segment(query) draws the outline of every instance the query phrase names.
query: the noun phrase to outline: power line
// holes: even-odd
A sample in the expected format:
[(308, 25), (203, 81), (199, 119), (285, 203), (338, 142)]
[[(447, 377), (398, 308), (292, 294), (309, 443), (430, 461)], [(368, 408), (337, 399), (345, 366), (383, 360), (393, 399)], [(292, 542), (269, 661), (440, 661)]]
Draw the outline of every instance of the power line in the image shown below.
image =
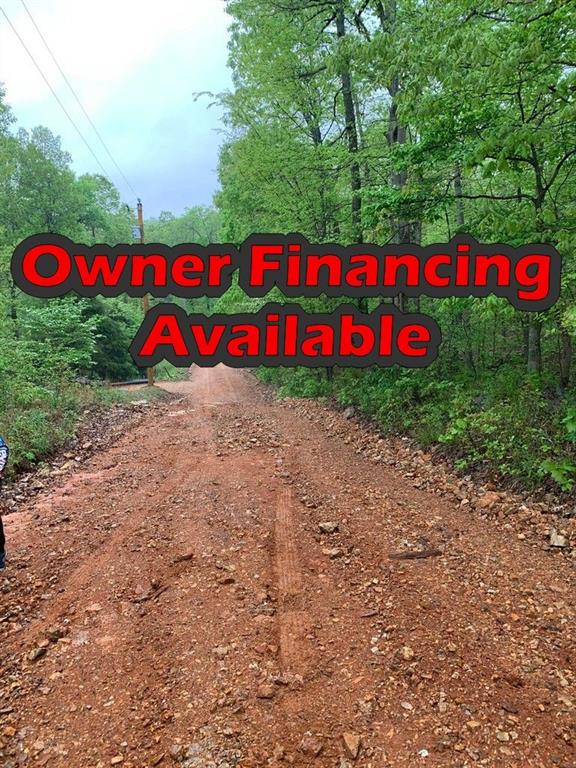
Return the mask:
[(62, 102), (38, 63), (22, 38), (6, 13), (4, 9), (0, 6), (0, 11), (25, 50), (62, 110), (74, 128), (103, 173), (104, 177), (108, 179), (108, 174), (106, 170), (90, 145)]
[(128, 187), (137, 198), (138, 196), (134, 188), (111, 152), (107, 145), (76, 92), (71, 83), (55, 56), (28, 7), (25, 2), (21, 0), (21, 3), (43, 43), (81, 110), (91, 126), (108, 156), (122, 178)]

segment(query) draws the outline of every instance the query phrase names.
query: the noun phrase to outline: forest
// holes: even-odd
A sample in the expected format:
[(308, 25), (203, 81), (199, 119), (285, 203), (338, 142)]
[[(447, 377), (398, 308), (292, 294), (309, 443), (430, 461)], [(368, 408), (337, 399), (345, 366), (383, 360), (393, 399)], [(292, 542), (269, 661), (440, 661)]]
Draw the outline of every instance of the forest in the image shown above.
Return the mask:
[[(234, 92), (219, 97), (226, 110), (228, 139), (221, 152), (219, 206), (225, 240), (241, 241), (252, 232), (300, 232), (314, 242), (432, 244), (465, 232), (483, 242), (548, 243), (558, 248), (563, 260), (561, 298), (551, 310), (540, 313), (518, 311), (502, 298), (395, 298), (398, 307), (432, 315), (445, 336), (437, 362), (427, 369), (267, 370), (263, 376), (289, 395), (329, 396), (372, 417), (383, 431), (413, 436), (421, 445), (440, 447), (462, 471), (490, 472), (519, 487), (571, 490), (576, 479), (576, 407), (572, 355), (576, 321), (574, 248), (576, 243), (576, 3), (563, 0), (230, 0), (227, 8), (233, 19), (229, 61), (234, 75)], [(237, 287), (221, 300), (221, 309), (259, 307), (260, 301), (246, 298)], [(337, 300), (324, 297), (301, 302), (308, 311), (329, 311)], [(380, 299), (365, 300), (371, 310)]]
[[(425, 369), (390, 368), (264, 369), (259, 374), (285, 396), (328, 397), (373, 419), (384, 433), (408, 435), (449, 455), (460, 471), (492, 473), (518, 487), (570, 492), (576, 481), (576, 391), (572, 350), (576, 328), (576, 201), (576, 4), (571, 0), (227, 0), (231, 20), (229, 58), (234, 88), (210, 98), (224, 113), (224, 137), (219, 160), (219, 188), (212, 207), (192, 206), (180, 217), (167, 212), (145, 222), (147, 242), (180, 243), (241, 242), (254, 232), (300, 233), (313, 242), (431, 245), (465, 232), (485, 243), (551, 243), (563, 257), (561, 296), (553, 308), (541, 313), (517, 310), (505, 298), (447, 298), (409, 297), (353, 299), (365, 311), (392, 300), (401, 311), (428, 313), (441, 327), (444, 340), (436, 363)], [(137, 214), (104, 176), (74, 174), (69, 155), (48, 128), (22, 129), (0, 91), (0, 430), (14, 445), (15, 468), (38, 461), (68, 439), (87, 400), (109, 396), (97, 382), (125, 380), (139, 375), (127, 350), (142, 320), (141, 302), (127, 297), (86, 299), (71, 295), (52, 301), (34, 300), (17, 291), (9, 277), (10, 254), (24, 237), (39, 232), (58, 233), (87, 244), (131, 242)], [(266, 299), (248, 298), (236, 283), (221, 299), (177, 300), (186, 310), (207, 313), (258, 312), (266, 301), (299, 302), (307, 312), (332, 312), (343, 298), (288, 298), (275, 288)]]
[[(12, 470), (16, 471), (49, 456), (74, 433), (79, 417), (85, 408), (105, 404), (115, 394), (100, 385), (106, 381), (123, 381), (141, 377), (129, 353), (129, 346), (142, 321), (141, 301), (127, 297), (86, 299), (70, 294), (54, 301), (32, 299), (15, 288), (10, 275), (10, 260), (15, 247), (24, 237), (41, 232), (58, 233), (88, 244), (132, 242), (133, 229), (137, 222), (135, 208), (124, 203), (114, 185), (102, 175), (76, 175), (71, 168), (71, 158), (48, 128), (38, 127), (29, 132), (18, 127), (16, 119), (0, 89), (0, 434), (4, 435), (12, 448)], [(211, 241), (217, 237), (218, 213), (197, 206), (178, 218), (168, 212), (146, 222), (148, 238), (166, 243)], [(160, 369), (159, 374), (173, 375), (173, 371)]]

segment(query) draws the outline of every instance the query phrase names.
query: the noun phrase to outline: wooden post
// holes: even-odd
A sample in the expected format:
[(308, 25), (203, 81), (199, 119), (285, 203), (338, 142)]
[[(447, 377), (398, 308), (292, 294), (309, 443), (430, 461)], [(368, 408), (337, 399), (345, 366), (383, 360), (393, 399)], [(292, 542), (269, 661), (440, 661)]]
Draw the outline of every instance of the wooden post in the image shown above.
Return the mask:
[[(137, 212), (138, 210), (138, 222), (140, 234), (140, 243), (143, 244), (145, 240), (144, 235), (144, 229), (143, 206), (141, 200), (138, 198)], [(154, 379), (154, 368), (152, 367), (147, 368), (147, 376), (148, 386), (153, 386), (155, 382)], [(150, 309), (150, 304), (149, 295), (145, 294), (143, 298), (143, 307), (144, 315), (146, 316)]]

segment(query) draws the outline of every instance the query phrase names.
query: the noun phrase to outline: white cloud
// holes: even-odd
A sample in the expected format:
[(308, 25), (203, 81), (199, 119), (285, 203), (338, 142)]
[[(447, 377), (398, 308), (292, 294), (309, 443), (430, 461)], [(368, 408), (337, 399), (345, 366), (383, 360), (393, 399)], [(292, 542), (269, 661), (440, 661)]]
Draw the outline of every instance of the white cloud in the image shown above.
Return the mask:
[[(192, 92), (203, 90), (221, 90), (229, 85), (229, 76), (226, 70), (228, 18), (222, 0), (138, 0), (99, 0), (96, 4), (75, 0), (24, 0), (83, 103), (128, 175), (143, 179), (146, 163), (153, 158), (156, 178), (163, 161), (172, 174), (179, 164), (173, 161), (180, 152), (183, 167), (188, 167), (195, 154), (195, 145), (206, 147), (215, 168), (218, 115), (216, 111), (207, 111), (207, 101), (193, 102)], [(0, 14), (0, 80), (7, 88), (7, 100), (24, 126), (44, 124), (63, 137), (63, 144), (73, 155), (77, 171), (97, 171), (96, 164), (58, 106), (41, 77), (4, 19)], [(85, 120), (38, 36), (19, 0), (0, 0), (4, 8), (59, 95), (115, 180), (111, 164)], [(213, 189), (216, 182), (212, 173), (206, 181)], [(180, 208), (195, 202), (182, 200)], [(175, 206), (171, 199), (163, 208)], [(154, 183), (152, 177), (142, 185)]]
[[(210, 54), (212, 40), (218, 45), (222, 42), (228, 22), (221, 0), (167, 0), (161, 4), (147, 0), (99, 0), (96, 4), (74, 0), (25, 0), (43, 34), (72, 83), (80, 88), (87, 102), (105, 99), (111, 85), (126, 78), (163, 48), (181, 45)], [(12, 104), (17, 105), (41, 99), (47, 88), (3, 17), (0, 22), (0, 72), (3, 80), (9, 84)], [(59, 75), (19, 0), (3, 0), (2, 5), (30, 49), (50, 78), (59, 81)]]

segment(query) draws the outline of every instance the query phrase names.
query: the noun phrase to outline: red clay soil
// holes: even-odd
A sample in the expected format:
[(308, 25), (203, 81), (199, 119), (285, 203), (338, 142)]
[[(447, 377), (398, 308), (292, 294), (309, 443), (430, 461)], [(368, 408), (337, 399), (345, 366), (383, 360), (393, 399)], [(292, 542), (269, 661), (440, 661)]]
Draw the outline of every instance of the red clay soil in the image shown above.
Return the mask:
[(91, 458), (59, 488), (42, 493), (25, 510), (6, 517), (10, 563), (0, 577), (0, 765), (81, 768), (176, 766), (195, 768), (282, 766), (393, 768), (478, 766), (526, 768), (576, 767), (575, 572), (571, 559), (535, 548), (447, 496), (416, 488), (393, 468), (375, 465), (293, 402), (277, 403), (245, 372), (219, 368), (193, 371), (190, 381), (166, 386), (182, 397), (149, 414), (108, 449)]

